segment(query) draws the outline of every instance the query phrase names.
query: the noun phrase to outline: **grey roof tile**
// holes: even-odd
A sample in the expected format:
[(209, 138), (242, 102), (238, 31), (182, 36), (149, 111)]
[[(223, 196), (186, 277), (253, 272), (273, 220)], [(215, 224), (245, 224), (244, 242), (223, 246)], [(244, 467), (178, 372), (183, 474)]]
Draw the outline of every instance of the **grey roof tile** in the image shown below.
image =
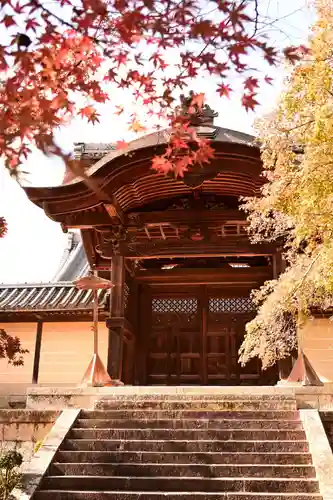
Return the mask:
[[(50, 311), (79, 310), (92, 310), (92, 300), (93, 296), (91, 291), (81, 290), (77, 289), (71, 282), (52, 282), (54, 283), (42, 284), (8, 285), (0, 285), (0, 312), (21, 311)], [(99, 307), (103, 308), (107, 300), (108, 290), (98, 290), (98, 297)]]

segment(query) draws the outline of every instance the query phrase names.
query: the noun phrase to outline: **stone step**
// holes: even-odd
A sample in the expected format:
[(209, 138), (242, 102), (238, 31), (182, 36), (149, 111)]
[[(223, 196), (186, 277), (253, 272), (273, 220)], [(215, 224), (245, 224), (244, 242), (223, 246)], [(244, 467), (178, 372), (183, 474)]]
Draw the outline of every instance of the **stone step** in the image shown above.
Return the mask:
[(295, 395), (294, 390), (276, 392), (273, 387), (266, 387), (266, 391), (262, 386), (259, 391), (253, 391), (254, 387), (229, 386), (209, 387), (201, 387), (201, 390), (189, 391), (190, 387), (184, 387), (185, 391), (173, 391), (177, 386), (169, 387), (167, 391), (165, 386), (152, 386), (144, 387), (144, 391), (140, 391), (138, 387), (132, 386), (130, 393), (121, 392), (116, 389), (111, 393), (100, 395), (96, 402), (123, 401), (130, 401), (134, 402), (148, 400), (156, 400), (175, 401), (184, 400), (188, 401), (197, 400), (273, 400), (284, 401), (295, 400)]
[(123, 491), (101, 492), (103, 491), (69, 491), (49, 490), (47, 491), (37, 491), (34, 496), (34, 500), (322, 500), (321, 494), (312, 493), (256, 493), (234, 493), (188, 492), (165, 492)]
[(198, 402), (231, 402), (229, 401), (240, 402), (244, 401), (251, 402), (273, 402), (276, 404), (290, 403), (295, 404), (296, 399), (294, 394), (259, 393), (255, 394), (249, 392), (248, 388), (243, 388), (241, 392), (237, 394), (233, 388), (226, 393), (220, 390), (210, 394), (205, 391), (190, 394), (186, 393), (180, 394), (160, 394), (159, 387), (155, 387), (154, 392), (150, 393), (132, 394), (128, 395), (115, 393), (107, 395), (101, 396), (95, 401), (95, 408), (105, 408), (105, 405), (110, 405), (122, 403), (134, 405), (145, 403), (155, 402), (158, 404), (163, 403), (172, 404), (182, 402), (188, 404), (194, 404)]
[(315, 470), (313, 466), (279, 465), (248, 465), (194, 464), (165, 464), (147, 463), (145, 464), (133, 463), (53, 463), (50, 468), (49, 475), (54, 476), (66, 475), (67, 476), (120, 476), (125, 477), (129, 476), (138, 477), (166, 477), (170, 476), (177, 477), (192, 477), (215, 478), (231, 477), (238, 478), (250, 477), (253, 478), (315, 478)]
[(260, 429), (269, 429), (302, 430), (302, 424), (300, 421), (259, 419), (239, 419), (237, 420), (232, 418), (226, 419), (219, 418), (213, 419), (163, 419), (158, 420), (152, 419), (115, 419), (111, 420), (106, 418), (99, 418), (95, 419), (91, 418), (80, 419), (75, 422), (75, 428), (105, 428), (120, 429), (124, 428), (129, 429), (141, 429), (145, 428), (156, 429), (194, 429), (198, 428), (203, 429), (249, 429), (253, 428)]
[(100, 428), (96, 429), (78, 428), (73, 428), (68, 435), (68, 439), (94, 439), (98, 440), (115, 439), (130, 440), (135, 439), (139, 440), (152, 439), (161, 440), (159, 439), (178, 440), (240, 440), (266, 440), (270, 441), (277, 440), (301, 441), (306, 439), (305, 432), (298, 430), (242, 430), (238, 429), (236, 430), (226, 429), (222, 430), (214, 429), (203, 429), (205, 430), (196, 429), (192, 430), (188, 429), (115, 429), (111, 428), (105, 429)]
[(126, 477), (88, 476), (77, 477), (75, 476), (45, 476), (43, 482), (42, 489), (72, 490), (91, 491), (113, 491), (117, 490), (130, 491), (157, 491), (180, 492), (184, 491), (199, 492), (251, 492), (255, 493), (259, 492), (312, 493), (318, 493), (318, 486), (317, 481), (310, 479), (251, 478), (244, 478), (240, 479), (230, 478), (204, 478), (156, 477)]
[(206, 440), (139, 440), (107, 439), (103, 440), (89, 439), (66, 439), (61, 448), (62, 450), (85, 451), (147, 451), (164, 452), (169, 451), (178, 453), (179, 452), (259, 452), (309, 452), (309, 446), (307, 441), (295, 441), (287, 440), (279, 441), (257, 440), (253, 441), (231, 440), (230, 441)]
[(143, 451), (138, 452), (124, 451), (113, 452), (105, 451), (67, 451), (63, 450), (57, 452), (55, 459), (57, 462), (90, 463), (157, 463), (202, 464), (244, 464), (249, 465), (262, 464), (285, 465), (312, 465), (312, 458), (310, 453), (246, 453), (232, 452), (223, 453), (206, 452), (208, 453), (181, 452), (177, 453), (168, 451), (164, 453)]
[(201, 399), (188, 401), (188, 399), (180, 400), (164, 400), (153, 399), (149, 400), (141, 399), (136, 400), (130, 399), (126, 400), (122, 399), (99, 400), (95, 405), (95, 409), (109, 410), (114, 409), (138, 410), (141, 409), (179, 410), (191, 408), (191, 410), (208, 410), (212, 411), (221, 410), (235, 411), (244, 410), (251, 410), (255, 411), (262, 410), (297, 410), (295, 399), (280, 400), (272, 399), (265, 400), (259, 399), (221, 399), (219, 400), (209, 400)]
[(106, 419), (111, 420), (150, 419), (154, 420), (171, 419), (233, 419), (260, 420), (264, 419), (275, 420), (281, 420), (300, 421), (299, 411), (294, 410), (277, 410), (255, 411), (257, 412), (242, 410), (244, 411), (232, 411), (222, 410), (208, 411), (202, 410), (200, 411), (187, 408), (180, 410), (161, 410), (157, 409), (149, 410), (138, 410), (134, 409), (128, 410), (121, 410), (117, 409), (111, 410), (82, 410), (80, 413), (80, 419)]

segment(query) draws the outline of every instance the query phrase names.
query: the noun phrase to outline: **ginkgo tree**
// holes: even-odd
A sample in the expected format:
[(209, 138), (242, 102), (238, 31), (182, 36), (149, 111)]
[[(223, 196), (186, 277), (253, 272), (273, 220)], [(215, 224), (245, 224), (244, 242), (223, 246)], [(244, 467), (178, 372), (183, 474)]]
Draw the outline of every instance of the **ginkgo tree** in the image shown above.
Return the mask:
[(254, 242), (275, 241), (283, 250), (286, 267), (278, 279), (266, 283), (254, 296), (259, 307), (257, 315), (247, 326), (247, 333), (240, 351), (240, 360), (244, 363), (254, 356), (261, 358), (264, 367), (272, 365), (276, 360), (288, 356), (297, 345), (297, 330), (302, 328), (303, 323), (313, 310), (331, 309), (333, 302), (333, 80), (333, 5), (331, 1), (317, 0), (317, 20), (313, 27), (309, 41), (310, 52), (292, 71), (274, 112), (258, 124), (266, 181), (260, 197), (247, 200), (245, 206), (249, 216), (251, 234)]

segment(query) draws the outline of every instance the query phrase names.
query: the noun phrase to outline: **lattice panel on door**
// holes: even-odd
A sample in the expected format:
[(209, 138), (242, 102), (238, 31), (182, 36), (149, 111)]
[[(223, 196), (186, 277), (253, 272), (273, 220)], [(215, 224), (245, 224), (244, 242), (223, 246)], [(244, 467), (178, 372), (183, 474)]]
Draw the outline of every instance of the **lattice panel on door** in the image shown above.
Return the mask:
[(209, 298), (209, 312), (214, 313), (247, 313), (253, 311), (255, 307), (251, 299), (248, 297), (223, 298), (222, 298), (219, 297), (215, 298)]
[(184, 298), (174, 299), (170, 298), (166, 299), (160, 298), (152, 298), (152, 313), (179, 313), (189, 315), (196, 313), (198, 305), (197, 303), (197, 299), (193, 298)]

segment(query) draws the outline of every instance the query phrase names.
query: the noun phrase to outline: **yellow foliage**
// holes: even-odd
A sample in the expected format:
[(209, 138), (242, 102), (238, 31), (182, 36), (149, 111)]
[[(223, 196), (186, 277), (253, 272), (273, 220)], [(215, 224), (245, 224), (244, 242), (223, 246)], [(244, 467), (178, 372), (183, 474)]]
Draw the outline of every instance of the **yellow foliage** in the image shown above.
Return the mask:
[(314, 307), (326, 308), (332, 304), (333, 284), (333, 1), (318, 0), (316, 4), (318, 17), (309, 39), (310, 51), (293, 70), (274, 112), (257, 124), (262, 150), (262, 157), (267, 183), (264, 187), (260, 198), (247, 200), (245, 206), (249, 214), (250, 227), (254, 241), (273, 240), (283, 237), (285, 244), (284, 252), (288, 267), (276, 282), (266, 284), (257, 294), (261, 301), (256, 318), (247, 325), (247, 333), (240, 351), (242, 364), (254, 356), (261, 358), (265, 367), (288, 355), (296, 345), (296, 329), (295, 316), (301, 308), (307, 313)]

